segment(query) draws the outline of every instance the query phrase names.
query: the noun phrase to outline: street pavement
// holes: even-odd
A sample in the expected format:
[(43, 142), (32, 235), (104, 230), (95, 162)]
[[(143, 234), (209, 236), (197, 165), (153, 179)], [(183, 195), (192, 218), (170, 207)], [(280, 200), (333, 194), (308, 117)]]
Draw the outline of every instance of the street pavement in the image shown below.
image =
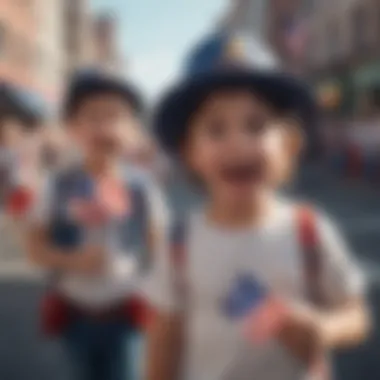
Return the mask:
[[(18, 276), (6, 274), (7, 265), (0, 265), (0, 380), (68, 380), (67, 365), (58, 342), (50, 342), (43, 339), (38, 327), (38, 300), (45, 286), (38, 280), (38, 276), (27, 276), (20, 271)], [(380, 258), (377, 253), (380, 248), (380, 191), (368, 186), (338, 180), (321, 167), (313, 167), (306, 170), (292, 191), (295, 195), (312, 201), (334, 218), (353, 247), (359, 261), (368, 274), (370, 281), (369, 300), (377, 326), (380, 326)], [(360, 348), (334, 355), (334, 360), (339, 380), (354, 380), (358, 379), (373, 380), (380, 380), (380, 330), (375, 328), (369, 341)], [(170, 189), (169, 198), (176, 209), (183, 213), (196, 198), (187, 189), (182, 181), (176, 181)]]

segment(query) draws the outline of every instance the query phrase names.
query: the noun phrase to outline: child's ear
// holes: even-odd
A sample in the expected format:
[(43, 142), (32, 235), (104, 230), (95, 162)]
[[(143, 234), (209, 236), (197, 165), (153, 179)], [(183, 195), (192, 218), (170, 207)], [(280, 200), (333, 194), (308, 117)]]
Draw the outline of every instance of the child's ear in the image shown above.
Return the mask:
[(299, 157), (303, 150), (305, 145), (305, 138), (304, 134), (297, 122), (291, 122), (285, 126), (285, 135), (286, 133), (285, 140), (286, 148), (290, 156), (295, 158)]
[(281, 169), (281, 173), (279, 174), (278, 183), (280, 186), (291, 181), (295, 173), (299, 157), (304, 147), (304, 138), (303, 134), (299, 125), (292, 120), (282, 120), (278, 123), (284, 136), (283, 141), (283, 147), (284, 147), (282, 159)]

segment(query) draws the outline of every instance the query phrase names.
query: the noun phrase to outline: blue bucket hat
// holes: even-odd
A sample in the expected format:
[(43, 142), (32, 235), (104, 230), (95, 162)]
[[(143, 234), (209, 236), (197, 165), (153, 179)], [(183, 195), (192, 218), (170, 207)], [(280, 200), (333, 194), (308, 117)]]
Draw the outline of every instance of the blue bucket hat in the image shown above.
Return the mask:
[(306, 128), (316, 114), (316, 103), (309, 87), (299, 78), (287, 74), (282, 71), (276, 58), (267, 47), (251, 37), (240, 34), (221, 34), (213, 35), (213, 36), (197, 46), (190, 55), (186, 69), (185, 77), (165, 94), (157, 106), (153, 118), (153, 125), (156, 136), (165, 150), (173, 154), (177, 153), (187, 135), (188, 122), (203, 100), (212, 92), (218, 90), (241, 88), (250, 90), (281, 112), (288, 112), (297, 117)]
[(143, 111), (143, 100), (141, 95), (137, 89), (130, 83), (122, 79), (101, 71), (94, 69), (85, 69), (74, 74), (68, 87), (64, 98), (63, 107), (63, 117), (66, 119), (72, 117), (84, 101), (90, 97), (102, 94), (116, 94), (126, 101), (138, 115)]

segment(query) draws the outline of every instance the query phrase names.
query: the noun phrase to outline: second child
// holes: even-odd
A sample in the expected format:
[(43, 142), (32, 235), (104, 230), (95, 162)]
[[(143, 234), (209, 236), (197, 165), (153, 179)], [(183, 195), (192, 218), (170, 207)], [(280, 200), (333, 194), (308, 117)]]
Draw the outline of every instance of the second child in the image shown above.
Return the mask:
[(150, 260), (149, 255), (163, 227), (164, 221), (163, 206), (160, 202), (161, 198), (154, 186), (135, 174), (130, 176), (123, 163), (123, 139), (126, 133), (134, 128), (141, 108), (141, 101), (135, 90), (128, 84), (103, 74), (95, 73), (84, 73), (75, 78), (68, 89), (64, 110), (64, 121), (71, 144), (82, 155), (57, 173), (48, 182), (32, 215), (29, 232), (29, 255), (32, 262), (51, 271), (53, 275), (51, 290), (43, 301), (42, 316), (46, 333), (59, 335), (72, 366), (74, 380), (121, 380), (138, 378), (140, 336), (138, 319), (141, 308), (135, 294), (140, 274)]

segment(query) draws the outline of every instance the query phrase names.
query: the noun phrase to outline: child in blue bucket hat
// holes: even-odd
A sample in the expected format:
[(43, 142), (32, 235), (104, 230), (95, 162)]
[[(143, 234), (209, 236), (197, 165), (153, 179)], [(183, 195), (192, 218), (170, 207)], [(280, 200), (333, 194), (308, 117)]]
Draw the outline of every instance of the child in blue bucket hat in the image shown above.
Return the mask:
[(308, 87), (298, 79), (282, 73), (271, 53), (257, 41), (244, 36), (216, 35), (197, 48), (189, 64), (189, 75), (170, 89), (159, 102), (154, 119), (155, 132), (164, 149), (178, 159), (204, 190), (205, 202), (173, 227), (169, 249), (158, 256), (147, 295), (157, 313), (148, 335), (148, 380), (227, 380), (257, 379), (262, 380), (326, 379), (330, 375), (325, 355), (328, 349), (356, 344), (364, 338), (368, 328), (368, 318), (363, 299), (364, 280), (335, 227), (328, 217), (307, 206), (299, 205), (278, 195), (278, 189), (292, 177), (302, 146), (301, 130), (315, 113), (314, 101)]

